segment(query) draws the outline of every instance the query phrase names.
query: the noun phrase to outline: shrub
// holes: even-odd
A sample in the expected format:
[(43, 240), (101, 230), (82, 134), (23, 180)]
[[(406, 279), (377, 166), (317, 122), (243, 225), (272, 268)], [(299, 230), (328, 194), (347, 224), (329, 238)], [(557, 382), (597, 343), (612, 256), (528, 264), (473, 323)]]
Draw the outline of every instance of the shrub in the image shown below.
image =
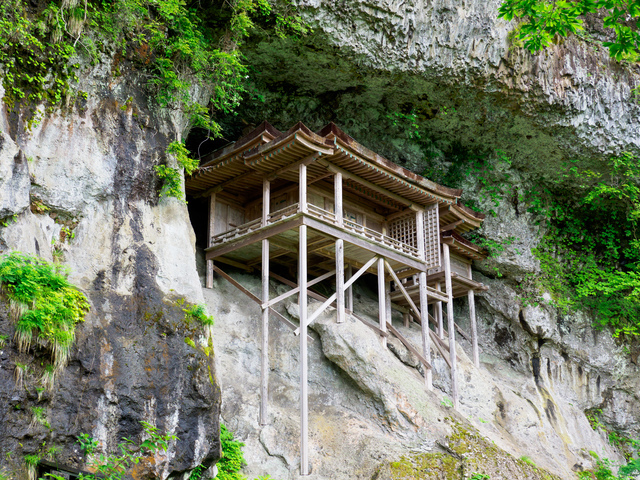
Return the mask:
[(75, 336), (75, 326), (82, 321), (89, 310), (89, 305), (85, 296), (68, 282), (66, 272), (61, 266), (52, 264), (40, 258), (17, 252), (13, 252), (0, 258), (0, 289), (8, 300), (15, 324), (15, 338), (19, 351), (26, 352), (33, 346), (37, 345), (49, 351), (55, 369), (62, 369), (66, 364)]

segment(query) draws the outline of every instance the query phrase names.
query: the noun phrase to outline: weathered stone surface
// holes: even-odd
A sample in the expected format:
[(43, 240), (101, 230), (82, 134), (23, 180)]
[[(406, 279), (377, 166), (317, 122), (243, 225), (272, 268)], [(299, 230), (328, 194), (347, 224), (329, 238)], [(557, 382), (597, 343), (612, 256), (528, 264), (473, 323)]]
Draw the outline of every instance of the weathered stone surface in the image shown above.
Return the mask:
[[(471, 424), (499, 453), (500, 461), (480, 455), (468, 466), (506, 479), (524, 466), (515, 459), (527, 455), (539, 466), (563, 478), (573, 478), (575, 469), (590, 468), (593, 460), (587, 452), (594, 449), (613, 459), (617, 456), (601, 435), (591, 429), (582, 411), (582, 404), (572, 402), (566, 390), (574, 391), (574, 382), (549, 377), (534, 362), (526, 369), (511, 365), (505, 351), (494, 351), (495, 340), (483, 337), (482, 369), (475, 369), (465, 353), (464, 344), (458, 349), (461, 404), (459, 414), (447, 406), (448, 369), (440, 357), (433, 356), (435, 391), (427, 392), (420, 373), (399, 360), (396, 354), (381, 348), (377, 335), (360, 322), (350, 316), (344, 324), (337, 325), (333, 310), (310, 325), (314, 332), (309, 354), (310, 422), (310, 450), (313, 478), (406, 478), (382, 476), (386, 465), (419, 452), (435, 455), (447, 454), (447, 437), (452, 434), (451, 418), (469, 429)], [(204, 291), (207, 303), (217, 319), (214, 337), (218, 370), (228, 373), (221, 380), (223, 395), (222, 417), (229, 426), (246, 445), (247, 473), (254, 476), (268, 473), (277, 478), (287, 479), (298, 478), (298, 341), (287, 328), (272, 318), (270, 330), (270, 424), (264, 428), (258, 425), (260, 353), (260, 315), (258, 306), (250, 303), (233, 287), (220, 278), (212, 291)], [(374, 320), (376, 304), (364, 290), (357, 289), (356, 311)], [(404, 329), (398, 316), (395, 325), (416, 346), (420, 346), (420, 329), (415, 325)], [(259, 291), (259, 278), (240, 273), (236, 278), (254, 292)], [(296, 304), (289, 304), (283, 311), (296, 314)], [(532, 471), (530, 478), (547, 478)], [(352, 454), (356, 448), (359, 453), (356, 460)], [(319, 305), (313, 301), (310, 311)], [(503, 476), (496, 474), (504, 466)]]
[[(220, 394), (212, 357), (184, 342), (187, 336), (199, 344), (203, 329), (187, 322), (180, 302), (202, 303), (203, 296), (195, 266), (195, 239), (184, 203), (173, 199), (158, 199), (159, 187), (152, 166), (166, 161), (164, 150), (177, 134), (173, 121), (150, 109), (140, 89), (123, 79), (109, 90), (100, 70), (86, 79), (90, 99), (70, 112), (49, 114), (31, 131), (26, 131), (18, 114), (0, 114), (0, 209), (19, 215), (0, 228), (0, 251), (20, 250), (52, 260), (54, 255), (71, 269), (70, 280), (88, 296), (92, 308), (84, 323), (78, 325), (76, 344), (69, 364), (60, 375), (54, 390), (39, 399), (35, 392), (46, 360), (42, 351), (19, 354), (11, 341), (0, 353), (0, 457), (12, 459), (7, 466), (17, 480), (25, 478), (23, 455), (32, 454), (46, 457), (42, 445), (62, 447), (56, 460), (71, 467), (84, 466), (75, 436), (86, 432), (98, 440), (102, 451), (113, 451), (122, 437), (139, 438), (142, 419), (178, 437), (166, 454), (146, 464), (160, 478), (188, 478), (188, 472), (199, 464), (212, 465), (220, 456), (219, 423)], [(16, 361), (29, 366), (26, 388), (16, 388), (14, 375)], [(31, 407), (45, 407), (51, 429), (31, 422)], [(13, 337), (13, 325), (4, 309), (0, 313), (0, 333)]]

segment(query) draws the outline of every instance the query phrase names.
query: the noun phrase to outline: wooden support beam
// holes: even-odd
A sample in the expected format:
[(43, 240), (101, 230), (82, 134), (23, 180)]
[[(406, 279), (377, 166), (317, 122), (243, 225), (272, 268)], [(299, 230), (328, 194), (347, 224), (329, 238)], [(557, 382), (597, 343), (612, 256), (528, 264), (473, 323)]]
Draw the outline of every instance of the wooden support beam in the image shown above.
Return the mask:
[[(300, 372), (300, 417), (301, 421), (300, 430), (300, 474), (304, 476), (309, 475), (308, 441), (308, 363), (307, 340), (307, 227), (304, 225), (299, 226), (299, 255), (298, 270), (299, 300), (300, 336), (300, 350), (299, 354)], [(306, 211), (306, 165), (300, 164), (300, 205), (303, 212)]]
[[(437, 326), (438, 334), (439, 338), (443, 339), (444, 337), (443, 313), (442, 308), (442, 302), (438, 301), (434, 305), (437, 322)], [(441, 283), (437, 281), (436, 286), (436, 290), (441, 293)]]
[(385, 264), (387, 269), (393, 278), (396, 283), (397, 288), (398, 287), (410, 306), (415, 312), (416, 316), (421, 317), (420, 309), (417, 307), (406, 290), (389, 264), (385, 259)]
[(253, 270), (253, 266), (248, 264), (244, 264), (231, 259), (230, 259), (223, 257), (219, 257), (215, 260), (218, 262), (238, 268), (248, 272), (250, 272)]
[(443, 232), (448, 231), (453, 229), (459, 225), (465, 223), (465, 220), (461, 219), (460, 220), (453, 222), (444, 226), (440, 227), (440, 231)]
[(408, 328), (410, 324), (410, 319), (411, 317), (409, 313), (403, 313), (403, 323), (405, 328)]
[[(293, 288), (298, 288), (298, 285), (294, 282), (270, 271), (270, 276), (284, 284), (289, 286)], [(316, 300), (323, 302), (326, 298), (310, 290), (307, 291), (308, 296)], [(294, 326), (293, 330), (296, 330), (297, 327)], [(296, 290), (297, 293), (300, 290)]]
[[(374, 256), (366, 263), (354, 274), (350, 277), (348, 281), (345, 282), (344, 288), (348, 288), (373, 265), (376, 261), (380, 262), (380, 260), (384, 261), (384, 258)], [(378, 273), (380, 270), (380, 263), (378, 267)], [(384, 265), (382, 269), (384, 273)]]
[[(378, 294), (379, 309), (379, 323), (381, 331), (386, 331), (386, 307), (385, 302), (386, 298), (385, 285), (385, 261), (383, 257), (379, 257), (377, 261)], [(381, 337), (380, 340), (383, 347), (387, 347), (387, 341), (386, 337)]]
[(451, 366), (451, 384), (454, 407), (457, 411), (459, 408), (459, 401), (457, 377), (456, 349), (455, 336), (455, 329), (453, 313), (453, 305), (450, 258), (449, 245), (445, 243), (442, 244), (445, 275), (445, 284), (446, 292), (449, 298), (447, 306), (448, 329), (450, 362)]
[(413, 353), (424, 366), (425, 368), (425, 372), (431, 372), (432, 366), (428, 360), (405, 338), (401, 334), (391, 323), (387, 323), (387, 327), (392, 334), (401, 341), (410, 352)]
[[(289, 297), (298, 293), (300, 289), (298, 285), (296, 287), (289, 291), (269, 301), (267, 305), (262, 304), (262, 308), (271, 307), (275, 305), (281, 301)], [(332, 270), (308, 282), (307, 285), (308, 288), (332, 276), (336, 273), (336, 270)]]
[(268, 222), (270, 210), (270, 182), (266, 178), (263, 182), (263, 190), (262, 213), (262, 227), (266, 226)]
[(260, 425), (268, 425), (268, 383), (269, 361), (268, 353), (269, 337), (269, 310), (268, 306), (269, 300), (269, 242), (268, 238), (262, 241), (262, 300), (263, 304), (262, 308), (261, 353), (261, 378), (260, 409)]
[[(422, 339), (423, 355), (428, 361), (431, 357), (430, 335), (431, 331), (429, 327), (428, 314), (428, 301), (426, 272), (420, 272), (419, 277), (420, 298), (421, 318), (421, 329)], [(428, 390), (433, 390), (432, 377), (432, 370), (428, 368), (425, 372), (425, 384)]]
[(336, 242), (335, 252), (336, 251), (335, 259), (336, 265), (336, 283), (337, 305), (337, 323), (343, 323), (345, 320), (345, 297), (344, 286), (345, 282), (344, 275), (344, 241), (339, 238)]
[[(378, 257), (373, 257), (361, 268), (345, 283), (344, 288), (348, 287), (352, 284), (362, 275), (367, 271), (370, 266), (378, 260)], [(335, 292), (329, 299), (325, 299), (324, 303), (316, 310), (312, 316), (305, 325), (305, 328), (316, 318), (330, 305), (335, 301), (337, 297)], [(301, 331), (300, 327), (293, 332), (297, 335)], [(385, 311), (383, 308), (383, 318)], [(383, 267), (383, 273), (384, 271), (384, 265)], [(332, 300), (329, 302), (328, 300)], [(384, 291), (383, 294), (384, 297)]]
[[(214, 192), (210, 197), (209, 202), (209, 212), (208, 233), (208, 237), (207, 246), (210, 247), (211, 245), (211, 238), (213, 237), (215, 230), (215, 212), (216, 196)], [(213, 289), (213, 260), (206, 260), (206, 288)]]
[[(353, 288), (351, 283), (346, 290), (346, 308), (349, 312), (353, 313), (354, 306), (353, 297)], [(352, 277), (353, 273), (353, 268), (351, 264), (348, 264), (346, 270), (346, 279), (348, 280)]]
[[(301, 212), (305, 214), (307, 213), (307, 168), (306, 164), (299, 164), (299, 207)], [(306, 249), (306, 242), (305, 247)]]
[(473, 357), (474, 365), (478, 368), (480, 367), (479, 356), (478, 340), (476, 319), (475, 302), (474, 292), (471, 288), (468, 292), (468, 297), (470, 317), (471, 329), (472, 345)]
[(308, 165), (317, 159), (321, 154), (318, 152), (314, 152), (314, 153), (306, 157), (291, 164), (285, 166), (275, 171), (268, 174), (267, 180), (271, 181), (275, 180), (279, 176), (286, 172), (294, 169), (298, 169), (302, 165)]
[(336, 172), (334, 176), (334, 213), (337, 223), (339, 227), (344, 227), (344, 216), (343, 197), (342, 172)]
[[(214, 265), (213, 267), (215, 272), (217, 273), (239, 290), (259, 305), (262, 303), (261, 299), (259, 298), (248, 290), (238, 282), (223, 271), (218, 267)], [(297, 329), (296, 325), (291, 322), (285, 317), (275, 310), (270, 308), (269, 311), (286, 325), (293, 330)], [(313, 341), (313, 339), (309, 336), (309, 340)]]

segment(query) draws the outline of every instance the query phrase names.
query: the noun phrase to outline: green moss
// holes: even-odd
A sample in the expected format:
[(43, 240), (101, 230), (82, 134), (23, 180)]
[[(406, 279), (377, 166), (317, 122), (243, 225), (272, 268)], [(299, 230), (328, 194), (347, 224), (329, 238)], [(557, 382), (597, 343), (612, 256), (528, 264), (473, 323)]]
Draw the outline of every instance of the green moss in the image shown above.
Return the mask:
[(443, 444), (446, 452), (438, 452), (404, 456), (400, 460), (388, 463), (391, 479), (398, 480), (420, 479), (425, 480), (464, 480), (473, 475), (478, 476), (486, 475), (490, 478), (516, 478), (520, 480), (559, 480), (559, 478), (522, 459), (517, 459), (486, 439), (471, 427), (463, 425), (457, 422), (452, 422), (452, 432)]

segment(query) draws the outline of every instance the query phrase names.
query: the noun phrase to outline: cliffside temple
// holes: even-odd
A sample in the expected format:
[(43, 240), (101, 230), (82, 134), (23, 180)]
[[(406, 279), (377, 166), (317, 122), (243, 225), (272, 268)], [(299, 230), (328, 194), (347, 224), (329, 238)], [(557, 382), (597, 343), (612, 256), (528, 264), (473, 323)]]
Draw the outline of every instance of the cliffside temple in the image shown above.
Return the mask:
[[(283, 134), (265, 121), (249, 134), (204, 159), (199, 169), (186, 180), (186, 193), (192, 197), (209, 197), (208, 246), (206, 250), (207, 288), (212, 288), (214, 272), (230, 282), (257, 303), (262, 310), (260, 425), (268, 423), (268, 324), (270, 315), (287, 324), (300, 338), (300, 413), (301, 417), (300, 468), (302, 476), (309, 473), (308, 443), (307, 326), (330, 306), (335, 306), (337, 323), (344, 322), (346, 314), (354, 316), (380, 335), (381, 348), (386, 348), (388, 335), (396, 336), (423, 364), (425, 388), (432, 389), (431, 346), (450, 366), (453, 403), (458, 408), (458, 385), (456, 379), (455, 332), (470, 340), (475, 367), (480, 367), (475, 312), (474, 293), (487, 288), (472, 278), (471, 261), (485, 259), (486, 252), (463, 237), (465, 233), (479, 227), (485, 217), (459, 203), (461, 190), (446, 188), (401, 167), (362, 146), (332, 123), (315, 134), (300, 122)], [(366, 273), (377, 275), (379, 324), (374, 325), (354, 312), (352, 285)], [(262, 297), (258, 298), (223, 271), (221, 264), (262, 273)], [(422, 346), (414, 346), (394, 328), (391, 321), (391, 309), (402, 312), (406, 326), (413, 320), (422, 326)], [(471, 331), (467, 333), (454, 322), (453, 298), (468, 296)], [(298, 295), (300, 326), (296, 326), (272, 307), (292, 295)], [(269, 277), (290, 286), (291, 290), (274, 298), (269, 297)], [(335, 293), (327, 297), (312, 290), (313, 285), (335, 278)], [(306, 307), (310, 297), (323, 303), (310, 316)], [(446, 328), (443, 316), (443, 303), (446, 307)]]

